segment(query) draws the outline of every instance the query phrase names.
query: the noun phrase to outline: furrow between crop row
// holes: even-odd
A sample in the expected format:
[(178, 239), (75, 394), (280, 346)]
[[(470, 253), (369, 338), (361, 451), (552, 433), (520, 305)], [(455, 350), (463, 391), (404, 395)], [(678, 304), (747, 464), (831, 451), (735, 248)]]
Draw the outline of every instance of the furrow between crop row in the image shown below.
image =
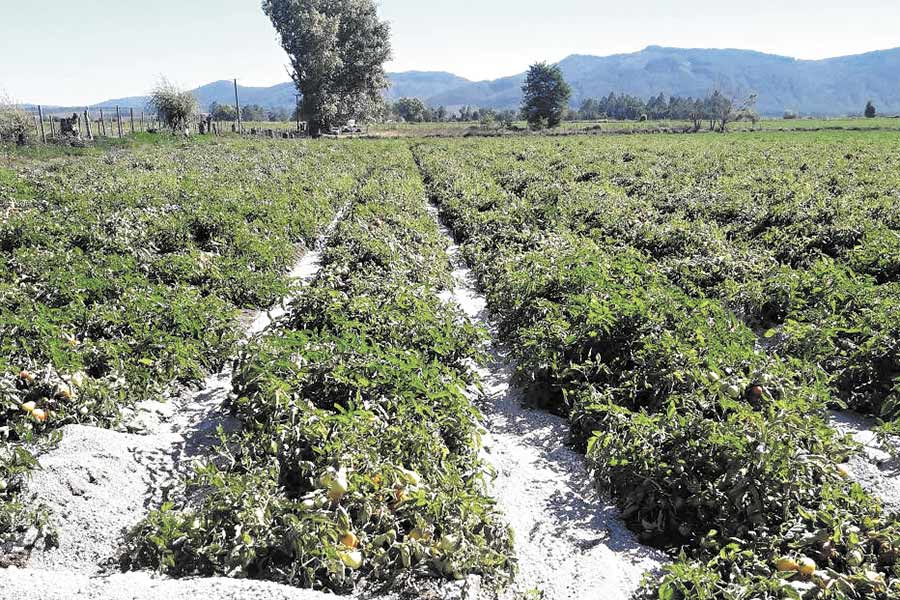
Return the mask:
[(450, 283), (450, 271), (441, 236), (422, 203), (423, 185), (405, 144), (380, 144), (370, 161), (372, 175), (358, 190), (353, 205), (323, 253), (321, 274), (270, 328), (243, 348), (235, 369), (229, 407), (242, 424), (241, 431), (222, 440), (221, 457), (201, 467), (189, 486), (204, 490), (196, 499), (152, 513), (134, 534), (129, 554), (133, 566), (153, 566), (173, 575), (227, 575), (266, 579), (297, 586), (345, 592), (365, 590), (440, 590), (442, 581), (481, 576), (488, 585), (500, 585), (514, 569), (510, 536), (485, 490), (486, 470), (478, 456), (479, 414), (465, 393), (476, 382), (471, 364), (481, 359), (482, 333), (457, 309), (437, 298), (437, 290)]
[[(507, 352), (495, 337), (494, 328), (490, 322), (485, 299), (476, 289), (474, 279), (448, 229), (441, 223), (441, 230), (448, 239), (448, 252), (454, 265), (452, 288), (442, 295), (457, 304), (471, 320), (492, 333), (485, 346), (489, 359), (478, 371), (485, 388), (482, 393), (474, 393), (484, 416), (486, 433), (483, 455), (495, 472), (491, 490), (513, 531), (519, 569), (515, 582), (504, 594), (503, 598), (519, 598), (530, 593), (546, 600), (567, 600), (574, 597), (593, 597), (614, 600), (627, 600), (637, 590), (645, 572), (657, 569), (666, 559), (664, 555), (640, 544), (618, 516), (618, 511), (589, 484), (590, 477), (584, 456), (569, 447), (569, 426), (565, 419), (525, 405), (523, 393), (513, 381), (515, 370)], [(439, 220), (437, 208), (432, 207), (435, 218)]]

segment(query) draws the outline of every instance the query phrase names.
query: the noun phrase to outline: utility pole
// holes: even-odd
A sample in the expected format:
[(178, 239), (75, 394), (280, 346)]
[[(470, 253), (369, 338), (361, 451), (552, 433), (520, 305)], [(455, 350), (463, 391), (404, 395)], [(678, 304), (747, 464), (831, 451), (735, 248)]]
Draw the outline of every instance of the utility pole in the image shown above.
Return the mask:
[(238, 128), (238, 133), (243, 134), (243, 129), (241, 111), (239, 99), (238, 86), (237, 79), (234, 80), (235, 104), (237, 116)]

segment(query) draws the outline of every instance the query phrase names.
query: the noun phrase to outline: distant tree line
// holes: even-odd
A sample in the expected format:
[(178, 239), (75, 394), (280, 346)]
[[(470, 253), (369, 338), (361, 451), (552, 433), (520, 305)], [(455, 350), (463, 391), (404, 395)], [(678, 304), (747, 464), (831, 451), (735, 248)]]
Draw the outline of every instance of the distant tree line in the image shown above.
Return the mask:
[[(241, 107), (241, 120), (246, 122), (257, 121), (289, 121), (294, 120), (296, 115), (284, 108), (268, 109), (256, 104), (250, 104)], [(208, 113), (213, 120), (220, 121), (237, 121), (237, 114), (235, 106), (230, 104), (220, 104), (217, 102), (212, 102), (208, 109)]]
[(578, 109), (569, 113), (568, 118), (575, 120), (597, 120), (602, 119), (625, 120), (671, 120), (692, 121), (698, 129), (704, 121), (710, 123), (712, 128), (721, 127), (731, 121), (739, 119), (758, 120), (755, 110), (755, 96), (751, 96), (736, 106), (736, 101), (717, 91), (702, 98), (671, 96), (667, 97), (663, 92), (646, 100), (639, 97), (626, 94), (619, 95), (612, 93), (605, 97), (585, 99)]
[(519, 112), (512, 109), (499, 110), (469, 106), (464, 106), (455, 111), (451, 111), (442, 105), (434, 108), (428, 106), (421, 100), (417, 98), (401, 98), (395, 102), (388, 104), (385, 116), (387, 120), (401, 121), (413, 123), (468, 122), (480, 122), (484, 124), (511, 124), (520, 117)]
[[(562, 111), (562, 118), (569, 120), (595, 121), (604, 119), (617, 120), (675, 120), (692, 122), (696, 130), (707, 124), (710, 129), (723, 130), (730, 122), (738, 120), (750, 120), (755, 122), (759, 118), (755, 110), (756, 97), (752, 95), (740, 102), (717, 91), (703, 98), (657, 95), (645, 100), (636, 96), (611, 93), (607, 97), (585, 99), (576, 110), (571, 108)], [(432, 122), (480, 122), (486, 124), (495, 123), (509, 125), (520, 119), (528, 120), (527, 111), (511, 109), (499, 110), (466, 106), (452, 112), (442, 106), (431, 108), (418, 98), (402, 98), (387, 106), (386, 119), (413, 123)], [(555, 126), (560, 113), (555, 113), (551, 118), (543, 117), (546, 121), (545, 126)], [(533, 116), (536, 123), (541, 120), (543, 113), (539, 110)]]

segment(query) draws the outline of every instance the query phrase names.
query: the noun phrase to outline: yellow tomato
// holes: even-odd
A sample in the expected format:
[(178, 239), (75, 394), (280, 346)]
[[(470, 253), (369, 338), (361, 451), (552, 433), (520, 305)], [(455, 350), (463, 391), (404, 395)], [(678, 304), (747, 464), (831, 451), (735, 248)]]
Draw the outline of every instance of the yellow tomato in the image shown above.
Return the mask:
[(418, 486), (421, 482), (421, 476), (415, 471), (402, 468), (401, 467), (400, 471), (408, 484), (414, 486)]
[(778, 571), (783, 572), (799, 571), (799, 565), (797, 561), (791, 558), (787, 557), (781, 557), (776, 562), (776, 567)]
[(802, 575), (806, 576), (810, 576), (817, 570), (817, 566), (814, 560), (808, 557), (803, 556), (798, 561), (799, 571)]
[(339, 502), (344, 495), (349, 491), (349, 484), (346, 472), (343, 468), (336, 471), (329, 471), (322, 475), (320, 479), (320, 484), (326, 489), (328, 498), (334, 503)]
[(363, 557), (361, 552), (357, 550), (351, 551), (339, 551), (338, 555), (342, 562), (348, 567), (353, 570), (358, 569), (362, 566), (363, 561)]
[(73, 392), (70, 386), (66, 384), (60, 384), (56, 387), (55, 394), (56, 398), (63, 400), (71, 400), (73, 396)]

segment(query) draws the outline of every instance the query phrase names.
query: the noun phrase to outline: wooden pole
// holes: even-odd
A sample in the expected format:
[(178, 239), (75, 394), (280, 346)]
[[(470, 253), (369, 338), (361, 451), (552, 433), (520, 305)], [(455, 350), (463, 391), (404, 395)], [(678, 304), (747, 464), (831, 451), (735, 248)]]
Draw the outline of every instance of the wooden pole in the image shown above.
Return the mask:
[(101, 135), (105, 137), (107, 136), (106, 129), (105, 119), (102, 107), (100, 110), (100, 125)]
[(85, 108), (84, 115), (84, 119), (86, 130), (88, 140), (89, 139), (93, 139), (90, 122), (89, 111)]
[(237, 115), (238, 127), (238, 132), (243, 134), (243, 128), (242, 121), (240, 104), (239, 99), (237, 78), (234, 81), (235, 103)]
[(47, 138), (46, 133), (44, 128), (43, 113), (42, 106), (39, 105), (38, 108), (40, 124), (40, 130), (42, 142), (46, 144)]
[(134, 135), (135, 133), (134, 108), (130, 108), (130, 124), (131, 134)]
[(142, 133), (145, 132), (144, 119), (144, 113), (145, 112), (141, 111), (140, 120), (140, 129)]
[(119, 138), (123, 137), (121, 118), (120, 110), (118, 106), (116, 106), (116, 115), (118, 135)]

